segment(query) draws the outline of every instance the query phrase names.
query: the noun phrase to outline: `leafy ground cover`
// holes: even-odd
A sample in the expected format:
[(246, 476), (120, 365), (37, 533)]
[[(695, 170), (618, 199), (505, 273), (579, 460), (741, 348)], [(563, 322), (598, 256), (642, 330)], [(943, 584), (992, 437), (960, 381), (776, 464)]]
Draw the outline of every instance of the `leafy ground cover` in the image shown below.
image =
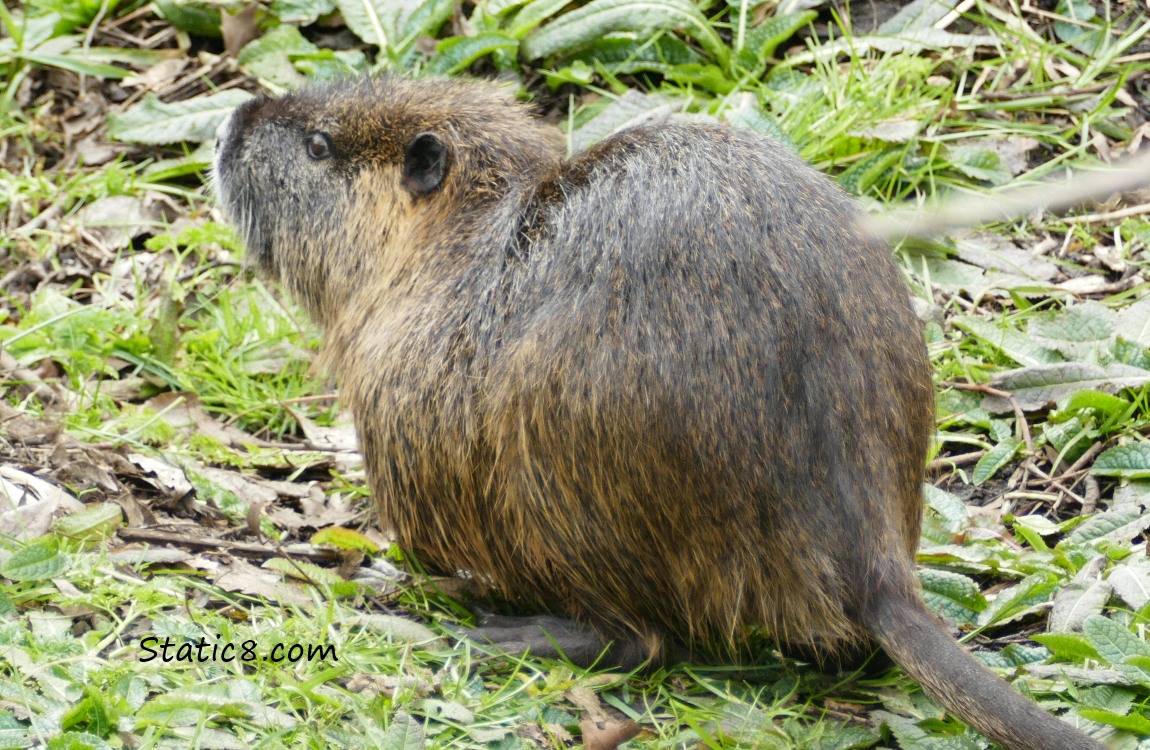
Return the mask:
[[(832, 676), (764, 649), (753, 668), (680, 667), (629, 675), (496, 655), (445, 637), (443, 628), (467, 620), (465, 582), (426, 576), (374, 529), (353, 436), (330, 385), (308, 367), (319, 337), (289, 300), (242, 274), (238, 243), (216, 213), (203, 179), (215, 126), (229, 109), (253, 94), (379, 70), (501, 76), (565, 132), (574, 151), (640, 119), (711, 117), (778, 137), (874, 210), (990, 192), (1119, 160), (1150, 138), (1150, 21), (1139, 2), (862, 3), (600, 0), (429, 0), (279, 0), (263, 3), (32, 0), (0, 11), (0, 426), (0, 747), (173, 747), (587, 747), (987, 748), (895, 670)], [(981, 658), (1052, 711), (1119, 748), (1150, 748), (1150, 570), (1146, 541), (1150, 495), (1150, 192), (1133, 192), (1057, 216), (1039, 213), (896, 248), (923, 320), (940, 395), (919, 573), (927, 598)]]

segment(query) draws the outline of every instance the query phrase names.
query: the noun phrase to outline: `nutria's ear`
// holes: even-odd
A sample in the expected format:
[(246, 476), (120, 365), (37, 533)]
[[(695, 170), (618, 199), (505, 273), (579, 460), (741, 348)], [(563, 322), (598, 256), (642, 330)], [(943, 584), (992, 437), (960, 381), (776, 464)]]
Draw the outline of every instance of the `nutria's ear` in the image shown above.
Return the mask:
[(450, 156), (447, 146), (439, 137), (431, 133), (421, 133), (407, 144), (405, 151), (402, 180), (403, 187), (414, 194), (421, 195), (432, 192), (440, 187), (448, 172)]

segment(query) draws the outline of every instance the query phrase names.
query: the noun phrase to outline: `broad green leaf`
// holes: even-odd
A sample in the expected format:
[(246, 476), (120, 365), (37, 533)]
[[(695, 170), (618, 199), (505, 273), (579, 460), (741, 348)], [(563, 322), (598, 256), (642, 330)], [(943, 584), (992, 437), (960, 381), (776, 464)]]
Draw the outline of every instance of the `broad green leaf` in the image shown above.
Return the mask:
[(936, 23), (953, 10), (953, 4), (944, 0), (913, 0), (901, 8), (894, 16), (882, 23), (879, 29), (880, 33), (890, 34), (921, 29), (928, 29), (934, 27)]
[(749, 70), (758, 70), (761, 64), (774, 53), (778, 46), (789, 39), (801, 29), (807, 26), (817, 18), (817, 11), (805, 10), (778, 16), (774, 16), (748, 31), (745, 36), (743, 49), (739, 53), (739, 63)]
[(1101, 476), (1113, 476), (1128, 479), (1145, 479), (1150, 478), (1150, 443), (1138, 442), (1114, 447), (1103, 452), (1095, 461), (1092, 468), (1092, 473)]
[(1059, 352), (1069, 359), (1083, 361), (1097, 361), (1099, 353), (1108, 351), (1114, 338), (1114, 330), (1117, 317), (1113, 311), (1096, 302), (1090, 301), (1046, 314), (1031, 320), (1027, 326), (1027, 335), (1033, 337), (1037, 343)]
[[(1081, 703), (1092, 708), (1098, 708), (1122, 714), (1128, 713), (1132, 705), (1136, 694), (1130, 690), (1110, 685), (1099, 685), (1091, 687), (1079, 687), (1078, 696)], [(1096, 653), (1092, 658), (1099, 659)]]
[(83, 50), (83, 56), (89, 61), (101, 63), (123, 63), (146, 68), (172, 58), (171, 52), (176, 52), (176, 50), (157, 50), (111, 47), (88, 47)]
[(402, 3), (398, 3), (394, 0), (337, 0), (337, 5), (348, 28), (363, 41), (385, 49), (399, 44), (397, 24), (399, 14), (402, 9)]
[[(877, 718), (888, 727), (897, 742), (897, 746), (906, 750), (983, 750), (985, 744), (968, 735), (952, 735), (941, 737), (930, 734), (913, 720), (884, 711), (874, 711), (871, 717), (872, 721)], [(788, 744), (777, 747), (795, 747), (795, 745)]]
[(1072, 20), (1068, 21), (1058, 20), (1053, 23), (1056, 36), (1060, 41), (1071, 44), (1078, 50), (1087, 54), (1095, 54), (1101, 42), (1101, 31), (1096, 25), (1088, 23), (1095, 18), (1096, 12), (1090, 0), (1060, 0), (1056, 9), (1058, 15)]
[(1002, 185), (1010, 181), (1012, 176), (1008, 168), (1002, 164), (999, 155), (990, 149), (974, 146), (955, 146), (950, 148), (946, 152), (952, 165), (967, 176), (977, 180), (988, 182), (993, 185)]
[(120, 79), (129, 75), (130, 71), (115, 66), (88, 60), (80, 53), (59, 55), (30, 52), (21, 56), (26, 60), (34, 64), (59, 68), (81, 74), (110, 79)]
[(601, 65), (611, 72), (620, 75), (643, 71), (668, 72), (676, 65), (701, 64), (706, 60), (682, 40), (672, 35), (662, 34), (653, 39), (633, 39), (621, 37), (609, 37), (600, 40), (586, 50), (574, 56), (574, 60), (581, 60), (593, 65)]
[(421, 35), (433, 37), (451, 16), (455, 9), (457, 4), (456, 0), (427, 0), (418, 5), (404, 23), (403, 33), (405, 40)]
[(1118, 337), (1112, 346), (1111, 353), (1117, 362), (1150, 371), (1150, 347), (1146, 347), (1136, 342), (1128, 341), (1124, 338)]
[(112, 750), (112, 746), (100, 737), (84, 732), (66, 732), (49, 740), (46, 746), (47, 750)]
[(988, 604), (987, 608), (978, 614), (976, 621), (980, 628), (1007, 621), (1030, 608), (1049, 600), (1053, 592), (1057, 590), (1059, 582), (1053, 575), (1037, 573), (1027, 577), (1014, 586), (998, 593), (997, 597)]
[(1134, 610), (1140, 609), (1150, 602), (1150, 561), (1145, 557), (1133, 557), (1116, 565), (1107, 578), (1117, 594), (1124, 601)]
[(969, 316), (960, 316), (953, 321), (955, 327), (967, 332), (997, 349), (1022, 366), (1034, 366), (1062, 362), (1063, 358), (1056, 352), (1042, 346), (1029, 337), (1019, 332), (1000, 327), (986, 320)]
[(138, 104), (122, 113), (109, 113), (109, 135), (121, 141), (149, 144), (167, 144), (188, 141), (198, 142), (211, 140), (219, 123), (235, 108), (252, 97), (249, 93), (235, 89), (166, 104), (150, 93)]
[(263, 563), (261, 567), (279, 572), (288, 577), (316, 583), (320, 585), (333, 586), (347, 582), (340, 575), (329, 568), (325, 568), (306, 561), (283, 558), (270, 558)]
[[(998, 653), (1005, 661), (1004, 667), (1028, 666), (1034, 664), (1040, 664), (1048, 660), (1051, 656), (1050, 651), (1043, 646), (1029, 646), (1011, 642)], [(984, 655), (988, 652), (980, 652)]]
[(185, 156), (159, 160), (148, 165), (142, 173), (154, 182), (161, 182), (205, 171), (211, 166), (214, 150), (212, 141), (208, 141), (201, 144), (193, 151)]
[(1085, 636), (1069, 633), (1044, 633), (1033, 635), (1032, 639), (1050, 649), (1057, 659), (1079, 663), (1087, 659), (1099, 660), (1100, 656), (1089, 640)]
[(1144, 347), (1150, 347), (1150, 296), (1146, 296), (1122, 310), (1118, 315), (1114, 330), (1117, 335), (1128, 341), (1135, 342)]
[(483, 12), (490, 16), (501, 16), (525, 4), (531, 0), (486, 0), (481, 7)]
[(669, 116), (672, 110), (672, 101), (655, 94), (642, 94), (634, 90), (628, 90), (625, 94), (609, 104), (592, 119), (579, 128), (572, 136), (573, 152), (578, 153), (617, 132), (626, 128), (646, 122), (657, 121)]
[(428, 68), (429, 72), (439, 75), (453, 75), (465, 69), (480, 58), (501, 51), (514, 54), (519, 42), (500, 33), (489, 33), (473, 37), (456, 37), (443, 40), (437, 47), (437, 55), (431, 58)]
[(1048, 551), (1049, 547), (1046, 543), (1041, 534), (1036, 531), (1025, 524), (1015, 523), (1013, 530), (1015, 537), (1021, 540), (1033, 549), (1040, 552)]
[(1130, 543), (1150, 527), (1150, 515), (1143, 515), (1140, 509), (1124, 507), (1114, 509), (1095, 515), (1078, 526), (1067, 536), (1066, 541), (1072, 544), (1103, 539), (1125, 544)]
[(113, 729), (111, 714), (115, 712), (106, 702), (104, 693), (89, 686), (85, 691), (85, 695), (83, 699), (71, 707), (61, 718), (61, 726), (67, 730), (77, 726), (85, 727), (102, 735), (106, 734)]
[(1095, 615), (1086, 619), (1083, 626), (1084, 633), (1101, 657), (1114, 665), (1122, 664), (1126, 659), (1137, 656), (1150, 658), (1150, 645), (1131, 633), (1126, 627), (1104, 616)]
[(700, 87), (720, 95), (725, 95), (731, 92), (736, 86), (735, 82), (726, 77), (722, 69), (714, 65), (682, 64), (670, 68), (666, 73), (666, 77), (675, 82), (681, 84)]
[(221, 38), (221, 17), (219, 8), (208, 2), (201, 2), (197, 0), (156, 0), (155, 4), (159, 12), (160, 16), (177, 28), (197, 36), (213, 38)]
[(344, 549), (364, 551), (374, 555), (380, 551), (378, 546), (370, 539), (359, 531), (340, 527), (327, 527), (315, 533), (309, 541), (314, 545), (325, 544)]
[(368, 59), (361, 49), (335, 50), (320, 48), (316, 52), (291, 55), (290, 59), (294, 67), (308, 78), (317, 81), (331, 81), (367, 73), (370, 67)]
[(969, 525), (969, 512), (966, 506), (958, 497), (927, 482), (924, 486), (924, 496), (927, 506), (937, 513), (941, 521), (951, 534), (956, 534), (966, 529)]
[(918, 576), (924, 590), (952, 601), (967, 609), (977, 612), (985, 609), (987, 604), (976, 583), (965, 575), (946, 570), (932, 569), (923, 569), (918, 571)]
[(293, 66), (292, 56), (318, 52), (319, 48), (305, 38), (295, 26), (285, 24), (275, 28), (245, 46), (237, 56), (237, 60), (247, 73), (279, 86), (287, 88), (296, 88), (302, 85), (306, 80), (305, 76)]
[(424, 731), (421, 723), (417, 721), (408, 713), (399, 710), (394, 716), (391, 724), (387, 729), (381, 744), (381, 750), (423, 750), (426, 744)]
[(51, 579), (63, 573), (68, 567), (68, 559), (59, 552), (55, 543), (50, 541), (40, 541), (28, 545), (11, 555), (0, 569), (0, 576), (16, 581), (38, 581)]
[(426, 698), (419, 703), (419, 711), (431, 719), (465, 725), (475, 724), (475, 716), (472, 711), (460, 703), (453, 701), (448, 701)]
[(721, 110), (720, 117), (734, 127), (749, 129), (766, 135), (792, 152), (798, 152), (798, 147), (780, 127), (777, 121), (764, 113), (752, 98), (741, 98), (740, 102), (734, 106)]
[(85, 506), (84, 510), (60, 518), (53, 523), (52, 528), (55, 532), (68, 537), (83, 539), (102, 539), (111, 536), (122, 525), (122, 508), (114, 503), (95, 503)]
[(1106, 724), (1144, 736), (1150, 736), (1150, 720), (1134, 713), (1123, 715), (1099, 709), (1085, 708), (1079, 708), (1076, 713), (1088, 720)]
[(535, 0), (520, 10), (507, 24), (507, 34), (515, 39), (520, 40), (544, 21), (572, 2), (572, 0)]
[(1103, 538), (1107, 538), (1119, 541), (1128, 542), (1150, 526), (1150, 515), (1144, 515), (1140, 508), (1124, 507), (1103, 512), (1090, 518), (1078, 526), (1066, 536), (1065, 542), (1072, 544), (1079, 544)]
[(526, 60), (535, 60), (555, 54), (572, 52), (588, 45), (606, 34), (616, 32), (632, 32), (648, 36), (659, 30), (684, 29), (722, 66), (726, 66), (730, 51), (696, 6), (681, 0), (594, 0), (586, 5), (562, 16), (525, 37), (520, 50)]
[(1051, 288), (1049, 284), (1020, 276), (997, 271), (987, 272), (971, 264), (947, 258), (925, 257), (915, 262), (916, 270), (922, 267), (932, 283), (950, 291), (962, 291), (977, 299), (996, 289), (1040, 292)]
[(1075, 521), (1071, 521), (1060, 523), (1056, 523), (1041, 515), (1035, 514), (1030, 515), (1013, 517), (1013, 525), (1016, 529), (1019, 525), (1023, 525), (1032, 530), (1041, 536), (1049, 536), (1061, 533), (1065, 530), (1068, 525), (1073, 525)]
[(974, 485), (981, 485), (996, 474), (999, 470), (1011, 462), (1022, 445), (1021, 440), (1011, 437), (999, 443), (982, 457), (975, 466), (971, 479)]
[(335, 0), (274, 0), (269, 8), (270, 12), (278, 18), (281, 23), (302, 26), (310, 25), (320, 18), (335, 11), (336, 7)]
[(1097, 410), (1108, 416), (1116, 414), (1125, 410), (1130, 407), (1130, 402), (1125, 399), (1092, 390), (1084, 390), (1074, 393), (1067, 401), (1064, 410), (1073, 411), (1084, 409)]
[(1041, 282), (1051, 282), (1062, 273), (1059, 266), (1041, 257), (1037, 257), (1015, 246), (1010, 242), (993, 235), (978, 235), (980, 236), (959, 238), (954, 241), (954, 253), (958, 259), (987, 270), (998, 271)]
[(1083, 452), (1090, 444), (1090, 429), (1084, 426), (1081, 420), (1076, 416), (1064, 422), (1058, 423), (1048, 421), (1042, 425), (1042, 434), (1053, 449), (1061, 452), (1073, 443), (1077, 444)]
[(1052, 632), (1070, 632), (1079, 630), (1088, 617), (1101, 614), (1102, 609), (1111, 596), (1113, 588), (1107, 581), (1096, 580), (1092, 581), (1070, 581), (1055, 595), (1049, 619), (1049, 627)]
[[(1056, 402), (1081, 390), (1097, 390), (1107, 393), (1114, 393), (1124, 388), (1136, 388), (1150, 383), (1150, 371), (1126, 365), (1114, 364), (1106, 366), (1074, 362), (1026, 367), (997, 374), (991, 384), (995, 388), (1010, 392), (1021, 408), (1026, 411), (1034, 411), (1044, 407), (1047, 403)], [(988, 396), (983, 401), (983, 408), (994, 413), (1003, 413), (1013, 410), (1007, 399)]]

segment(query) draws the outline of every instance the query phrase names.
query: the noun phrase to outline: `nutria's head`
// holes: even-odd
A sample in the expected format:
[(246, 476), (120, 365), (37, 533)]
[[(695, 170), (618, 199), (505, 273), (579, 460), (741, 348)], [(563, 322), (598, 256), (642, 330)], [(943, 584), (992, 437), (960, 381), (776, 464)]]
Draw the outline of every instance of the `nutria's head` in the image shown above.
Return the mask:
[(504, 88), (475, 82), (434, 79), (410, 80), (387, 77), (311, 88), (279, 98), (256, 98), (239, 107), (218, 129), (213, 171), (216, 188), (225, 213), (246, 242), (249, 262), (265, 277), (282, 281), (320, 323), (326, 323), (358, 288), (380, 279), (434, 243), (434, 233), (457, 231), (460, 220), (481, 220), (483, 210), (557, 161), (549, 135)]

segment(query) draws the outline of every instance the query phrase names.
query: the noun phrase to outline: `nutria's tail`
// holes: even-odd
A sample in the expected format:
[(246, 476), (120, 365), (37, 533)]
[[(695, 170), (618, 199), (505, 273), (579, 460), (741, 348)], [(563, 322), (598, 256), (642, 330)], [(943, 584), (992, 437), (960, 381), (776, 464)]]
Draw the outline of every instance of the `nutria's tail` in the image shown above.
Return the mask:
[(980, 664), (953, 639), (936, 616), (929, 612), (917, 595), (881, 583), (863, 607), (862, 620), (890, 657), (950, 712), (980, 732), (1011, 750), (1107, 750), (1102, 744), (1046, 712)]

